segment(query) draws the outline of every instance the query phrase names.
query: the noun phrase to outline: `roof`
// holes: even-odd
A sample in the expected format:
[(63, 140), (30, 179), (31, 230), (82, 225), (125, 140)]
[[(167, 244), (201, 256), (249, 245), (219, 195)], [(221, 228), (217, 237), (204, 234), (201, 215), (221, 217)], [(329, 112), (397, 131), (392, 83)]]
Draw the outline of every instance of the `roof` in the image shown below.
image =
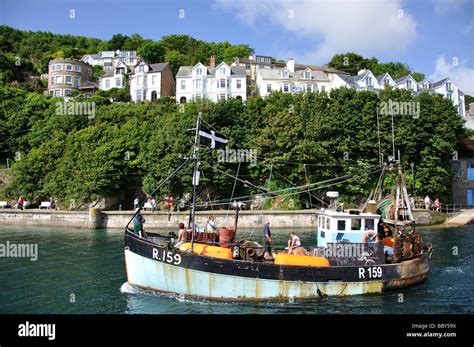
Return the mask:
[[(395, 80), (396, 84), (399, 84), (403, 82), (407, 79), (410, 78), (414, 80), (414, 78), (409, 74), (410, 75), (403, 76), (398, 79)], [(415, 82), (417, 83), (419, 82), (416, 82), (416, 79)]]
[[(192, 70), (194, 66), (181, 66), (178, 71), (176, 78), (180, 77), (182, 78), (187, 77), (191, 77), (192, 75)], [(239, 66), (232, 66), (234, 67), (230, 67), (232, 76), (233, 75), (240, 76), (244, 76), (246, 75), (246, 71), (245, 67)], [(210, 66), (204, 66), (207, 70), (207, 75), (210, 76), (215, 76), (215, 70), (210, 68)]]
[[(282, 68), (266, 68), (257, 70), (262, 79), (271, 79), (269, 80), (281, 79), (281, 74)], [(315, 71), (311, 70), (311, 80), (325, 81), (329, 82), (329, 78), (323, 71), (317, 70)], [(300, 79), (304, 80), (304, 74), (305, 70), (298, 70), (294, 72), (289, 72), (289, 80), (296, 79)]]
[(393, 81), (393, 79), (388, 72), (385, 73), (376, 77), (376, 78), (379, 83), (388, 75)]
[(343, 74), (337, 73), (336, 75), (347, 83), (351, 85), (354, 83), (354, 76), (352, 76), (348, 74)]
[(432, 84), (431, 87), (433, 89), (438, 87), (444, 84), (449, 78), (445, 78)]
[(159, 72), (165, 69), (169, 64), (168, 62), (164, 62), (166, 63), (162, 63), (148, 64), (148, 65), (150, 68), (149, 73), (151, 69), (152, 72)]

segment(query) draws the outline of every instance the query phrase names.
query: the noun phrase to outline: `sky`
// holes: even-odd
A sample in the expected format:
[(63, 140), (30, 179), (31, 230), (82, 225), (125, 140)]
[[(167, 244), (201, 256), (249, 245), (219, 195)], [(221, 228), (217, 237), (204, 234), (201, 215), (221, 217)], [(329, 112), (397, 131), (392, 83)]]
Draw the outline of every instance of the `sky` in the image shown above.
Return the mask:
[(380, 62), (399, 61), (407, 64), (415, 71), (423, 73), (433, 82), (449, 76), (465, 93), (474, 95), (474, 0), (143, 0), (131, 1), (113, 0), (0, 0), (0, 23), (24, 30), (47, 31), (55, 33), (81, 35), (109, 40), (116, 33), (130, 35), (137, 33), (146, 38), (158, 40), (164, 35), (175, 34), (187, 34), (199, 40), (248, 44), (258, 54), (286, 60), (291, 56), (299, 64), (322, 65), (328, 62), (335, 53), (354, 52), (367, 57), (376, 57)]

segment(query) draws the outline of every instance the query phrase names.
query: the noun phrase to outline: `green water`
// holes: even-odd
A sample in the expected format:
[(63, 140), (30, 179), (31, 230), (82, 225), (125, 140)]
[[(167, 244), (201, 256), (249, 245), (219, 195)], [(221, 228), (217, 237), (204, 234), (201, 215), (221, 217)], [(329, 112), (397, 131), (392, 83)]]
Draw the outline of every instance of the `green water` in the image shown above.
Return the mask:
[[(278, 303), (228, 303), (205, 301), (181, 300), (173, 296), (135, 290), (126, 284), (123, 249), (123, 233), (120, 229), (115, 231), (24, 227), (14, 227), (2, 225), (0, 229), (0, 244), (9, 242), (38, 244), (38, 261), (22, 258), (0, 258), (0, 313), (23, 313), (27, 314), (54, 313), (110, 313), (114, 314), (133, 313), (180, 313), (184, 314), (203, 313), (241, 314), (266, 313), (307, 313), (311, 314), (348, 313), (474, 313), (474, 225), (460, 228), (421, 228), (425, 243), (433, 242), (434, 251), (431, 261), (432, 272), (427, 282), (403, 291), (403, 302), (399, 302), (401, 298), (399, 293), (318, 299), (308, 302)], [(273, 230), (276, 244), (285, 245), (289, 230)], [(314, 243), (314, 231), (299, 231), (303, 244)], [(239, 231), (239, 235), (247, 236), (251, 231)], [(259, 230), (254, 233), (254, 237), (261, 238)], [(457, 246), (458, 256), (455, 251)]]

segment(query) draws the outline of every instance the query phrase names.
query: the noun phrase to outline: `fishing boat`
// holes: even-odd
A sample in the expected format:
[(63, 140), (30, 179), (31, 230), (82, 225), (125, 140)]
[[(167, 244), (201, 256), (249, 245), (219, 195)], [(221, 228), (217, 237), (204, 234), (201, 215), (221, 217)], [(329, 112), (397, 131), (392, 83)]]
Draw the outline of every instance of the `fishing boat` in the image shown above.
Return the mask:
[[(340, 296), (366, 294), (379, 294), (403, 289), (421, 283), (427, 279), (430, 271), (429, 261), (432, 251), (431, 245), (424, 245), (420, 234), (416, 231), (404, 175), (399, 161), (394, 160), (381, 166), (379, 181), (362, 210), (347, 210), (337, 200), (338, 192), (326, 192), (330, 202), (326, 208), (315, 212), (316, 230), (315, 244), (299, 254), (290, 254), (283, 249), (266, 252), (260, 243), (246, 239), (237, 240), (238, 217), (241, 204), (235, 203), (235, 225), (222, 228), (218, 235), (199, 231), (195, 218), (196, 204), (196, 188), (199, 183), (199, 164), (198, 151), (200, 135), (206, 137), (212, 145), (223, 139), (215, 132), (210, 133), (202, 130), (200, 114), (196, 124), (193, 154), (164, 180), (149, 196), (154, 195), (162, 185), (170, 179), (190, 161), (194, 162), (193, 179), (193, 194), (189, 227), (186, 242), (177, 247), (175, 233), (163, 234), (137, 231), (129, 227), (140, 214), (140, 207), (125, 228), (125, 259), (127, 278), (130, 285), (149, 290), (193, 298), (232, 301), (252, 301), (310, 299), (328, 296)], [(397, 185), (392, 197), (383, 194), (384, 178), (387, 173), (395, 174)]]

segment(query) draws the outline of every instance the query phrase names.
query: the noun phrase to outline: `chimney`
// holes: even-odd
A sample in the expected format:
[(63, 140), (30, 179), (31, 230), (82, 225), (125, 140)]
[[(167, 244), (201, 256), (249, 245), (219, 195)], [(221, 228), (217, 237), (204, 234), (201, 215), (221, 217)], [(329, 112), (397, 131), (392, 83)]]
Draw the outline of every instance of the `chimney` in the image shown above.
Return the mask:
[(294, 73), (295, 71), (294, 64), (294, 60), (293, 58), (289, 58), (286, 64), (287, 69), (291, 72)]
[(210, 68), (211, 70), (215, 69), (216, 65), (215, 56), (213, 55), (211, 55), (210, 60)]

